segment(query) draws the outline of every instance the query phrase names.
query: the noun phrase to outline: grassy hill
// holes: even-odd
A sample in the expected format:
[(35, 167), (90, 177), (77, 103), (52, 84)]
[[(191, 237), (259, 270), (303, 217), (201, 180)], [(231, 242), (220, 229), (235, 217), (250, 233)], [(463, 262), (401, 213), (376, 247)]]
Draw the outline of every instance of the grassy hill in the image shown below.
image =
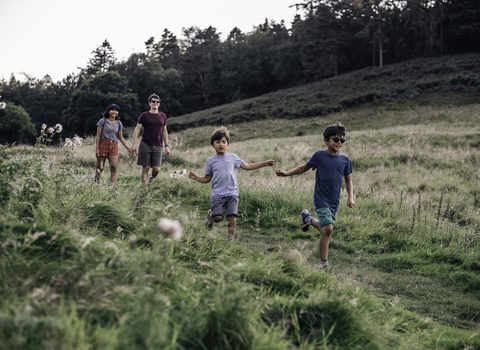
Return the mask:
[(383, 101), (387, 102), (418, 97), (422, 92), (439, 91), (469, 92), (460, 99), (440, 100), (443, 105), (445, 102), (455, 104), (480, 103), (480, 96), (478, 92), (480, 85), (480, 54), (447, 56), (437, 58), (419, 59), (382, 67), (370, 67), (344, 74), (318, 82), (294, 88), (282, 90), (255, 98), (249, 99), (170, 119), (169, 124), (169, 130), (174, 131), (205, 125), (222, 125), (246, 122), (254, 120), (273, 119), (294, 119), (308, 117), (322, 116), (347, 110), (351, 108)]
[[(480, 269), (478, 264), (480, 228), (480, 105), (477, 90), (467, 91), (436, 90), (416, 94), (412, 98), (372, 101), (325, 115), (257, 120), (227, 124), (233, 138), (229, 150), (249, 163), (274, 158), (276, 167), (249, 171), (238, 170), (240, 193), (239, 215), (235, 242), (226, 242), (227, 225), (224, 220), (208, 232), (202, 225), (209, 206), (210, 187), (181, 176), (176, 182), (171, 173), (181, 168), (203, 174), (206, 159), (213, 153), (208, 138), (214, 126), (206, 125), (169, 134), (172, 155), (164, 162), (158, 177), (147, 190), (141, 184), (136, 158), (121, 148), (119, 171), (122, 175), (117, 186), (109, 184), (107, 169), (98, 185), (93, 182), (95, 168), (94, 139), (86, 139), (82, 148), (47, 147), (41, 150), (25, 146), (0, 149), (0, 348), (10, 349), (480, 349)], [(347, 141), (341, 151), (353, 159), (355, 207), (349, 210), (343, 193), (328, 257), (333, 267), (333, 275), (319, 272), (318, 231), (300, 231), (300, 210), (313, 208), (314, 171), (290, 178), (276, 178), (274, 169), (290, 169), (306, 161), (314, 151), (322, 148), (321, 131), (336, 119), (347, 125)], [(184, 231), (179, 241), (165, 238), (158, 225), (161, 218), (181, 221)]]

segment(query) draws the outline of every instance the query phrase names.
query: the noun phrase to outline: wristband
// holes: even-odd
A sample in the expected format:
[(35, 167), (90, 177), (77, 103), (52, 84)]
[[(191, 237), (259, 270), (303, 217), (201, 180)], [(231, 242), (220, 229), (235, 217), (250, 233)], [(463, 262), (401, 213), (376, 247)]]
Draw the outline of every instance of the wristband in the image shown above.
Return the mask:
[(129, 147), (127, 146), (125, 146), (128, 151)]
[(169, 147), (169, 145), (165, 145), (164, 147)]

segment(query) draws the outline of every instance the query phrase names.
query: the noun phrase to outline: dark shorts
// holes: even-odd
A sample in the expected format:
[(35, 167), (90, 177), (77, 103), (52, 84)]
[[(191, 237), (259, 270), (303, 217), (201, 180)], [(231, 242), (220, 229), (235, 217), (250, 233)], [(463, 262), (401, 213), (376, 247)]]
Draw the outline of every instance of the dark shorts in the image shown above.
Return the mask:
[(99, 143), (99, 156), (102, 157), (115, 156), (119, 156), (119, 151), (117, 143), (113, 141), (104, 140), (100, 140)]
[(162, 158), (162, 147), (158, 146), (151, 146), (141, 141), (138, 151), (138, 156), (137, 165), (155, 167), (160, 167)]
[(212, 217), (219, 216), (223, 217), (224, 207), (226, 212), (226, 216), (234, 216), (238, 217), (238, 206), (239, 200), (238, 196), (229, 196), (227, 197), (211, 199), (211, 203)]

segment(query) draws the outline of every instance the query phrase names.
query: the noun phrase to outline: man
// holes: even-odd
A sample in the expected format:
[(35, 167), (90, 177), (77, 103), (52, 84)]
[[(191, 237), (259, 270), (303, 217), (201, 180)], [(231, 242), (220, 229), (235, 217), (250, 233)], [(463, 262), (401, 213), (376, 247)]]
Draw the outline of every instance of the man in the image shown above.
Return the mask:
[[(136, 144), (138, 136), (143, 126), (144, 130), (138, 151), (138, 157), (137, 164), (142, 166), (142, 181), (145, 186), (151, 182), (158, 174), (160, 170), (163, 145), (165, 148), (165, 153), (168, 158), (170, 154), (168, 143), (168, 134), (166, 126), (167, 122), (167, 116), (158, 110), (161, 101), (158, 95), (152, 94), (148, 99), (150, 110), (142, 113), (139, 118), (133, 136), (133, 144), (130, 149), (133, 154), (136, 150)], [(151, 177), (149, 180), (149, 171), (152, 168)]]

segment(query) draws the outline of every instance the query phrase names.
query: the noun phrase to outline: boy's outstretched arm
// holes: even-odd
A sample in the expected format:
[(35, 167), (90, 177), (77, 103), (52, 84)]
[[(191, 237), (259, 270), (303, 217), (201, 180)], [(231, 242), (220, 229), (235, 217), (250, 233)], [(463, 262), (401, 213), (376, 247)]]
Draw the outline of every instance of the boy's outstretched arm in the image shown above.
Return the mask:
[(354, 204), (353, 191), (353, 183), (351, 174), (345, 176), (345, 186), (348, 194), (347, 205), (348, 207), (353, 208)]
[(281, 169), (277, 169), (276, 171), (276, 175), (279, 176), (285, 177), (303, 173), (312, 168), (306, 164), (304, 164), (299, 166), (289, 171), (285, 171)]
[(193, 179), (201, 183), (208, 183), (211, 181), (212, 175), (206, 175), (202, 177), (197, 175), (195, 172), (191, 171), (189, 173), (189, 178)]
[(273, 166), (274, 164), (274, 160), (269, 160), (265, 161), (256, 163), (248, 164), (244, 162), (243, 162), (240, 167), (245, 170), (254, 170), (262, 167), (269, 166)]

